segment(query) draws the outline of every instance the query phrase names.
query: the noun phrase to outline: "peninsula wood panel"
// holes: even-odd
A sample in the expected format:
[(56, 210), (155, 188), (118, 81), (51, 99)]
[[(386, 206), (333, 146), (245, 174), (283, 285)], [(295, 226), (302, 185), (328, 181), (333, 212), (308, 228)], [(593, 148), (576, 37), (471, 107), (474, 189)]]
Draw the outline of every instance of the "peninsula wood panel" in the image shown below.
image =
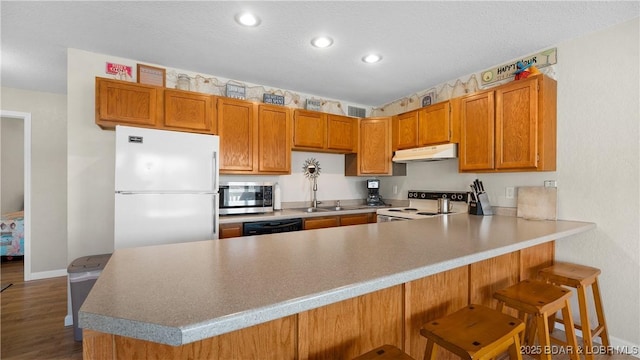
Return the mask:
[(299, 359), (350, 359), (379, 346), (383, 344), (390, 344), (402, 348), (402, 340), (403, 306), (402, 301), (403, 285), (399, 285), (382, 290), (298, 314), (298, 353)]
[(258, 111), (258, 171), (262, 173), (277, 173), (290, 174), (291, 170), (291, 122), (289, 110), (283, 107), (268, 105), (260, 105)]
[(520, 280), (532, 279), (536, 279), (538, 271), (543, 268), (553, 265), (555, 253), (555, 242), (552, 241), (528, 248), (520, 250)]
[(216, 134), (215, 100), (213, 96), (192, 92), (167, 89), (164, 92), (164, 115), (163, 128), (174, 130), (178, 130)]
[(245, 359), (296, 359), (296, 316), (293, 315), (229, 333), (180, 346), (173, 346), (87, 330), (83, 332), (85, 344), (83, 355), (84, 359), (207, 359), (220, 360)]
[(469, 265), (469, 295), (470, 303), (477, 304), (481, 304), (492, 308), (496, 308), (498, 302), (493, 298), (493, 294), (498, 290), (515, 284), (519, 281), (520, 271), (519, 252), (513, 252), (507, 254), (477, 262)]
[[(464, 266), (406, 283), (405, 288), (405, 344), (404, 348), (406, 353), (416, 359), (422, 359), (426, 346), (426, 339), (420, 335), (420, 330), (425, 323), (457, 311), (468, 304), (469, 297), (468, 293), (469, 289), (468, 285), (469, 273), (468, 266)], [(443, 349), (438, 349), (438, 359), (458, 359), (460, 358)]]
[(218, 132), (220, 139), (220, 169), (221, 173), (228, 172), (241, 171), (250, 172), (254, 170), (254, 136), (256, 124), (254, 120), (254, 106), (252, 103), (239, 100), (229, 99), (218, 99)]

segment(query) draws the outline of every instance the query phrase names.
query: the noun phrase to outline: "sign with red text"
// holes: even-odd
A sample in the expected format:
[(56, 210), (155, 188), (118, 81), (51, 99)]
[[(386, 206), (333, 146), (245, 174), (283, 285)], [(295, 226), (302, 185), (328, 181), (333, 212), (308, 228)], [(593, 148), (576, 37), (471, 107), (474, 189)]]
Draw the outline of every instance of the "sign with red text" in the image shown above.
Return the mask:
[(132, 68), (133, 67), (120, 64), (118, 64), (107, 62), (106, 65), (106, 73), (114, 75), (125, 74), (130, 78), (132, 77)]
[(499, 66), (495, 68), (484, 71), (481, 73), (482, 85), (486, 85), (491, 83), (508, 79), (513, 79), (515, 75), (514, 73), (519, 69), (516, 63), (521, 62), (526, 65), (530, 64), (535, 65), (538, 69), (558, 63), (557, 62), (557, 48), (552, 48), (533, 55)]

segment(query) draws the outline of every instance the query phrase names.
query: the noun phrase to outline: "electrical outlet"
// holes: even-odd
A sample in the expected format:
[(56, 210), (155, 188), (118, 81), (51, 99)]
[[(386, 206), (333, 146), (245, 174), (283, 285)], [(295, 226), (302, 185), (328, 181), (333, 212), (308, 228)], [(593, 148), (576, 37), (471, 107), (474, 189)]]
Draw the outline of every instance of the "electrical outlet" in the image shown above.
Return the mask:
[(397, 185), (393, 185), (393, 194), (397, 194), (398, 193), (398, 189)]
[(544, 183), (544, 187), (557, 187), (557, 181), (555, 180), (545, 180)]
[(506, 187), (505, 190), (505, 195), (506, 199), (513, 199), (514, 197), (515, 188), (513, 187)]

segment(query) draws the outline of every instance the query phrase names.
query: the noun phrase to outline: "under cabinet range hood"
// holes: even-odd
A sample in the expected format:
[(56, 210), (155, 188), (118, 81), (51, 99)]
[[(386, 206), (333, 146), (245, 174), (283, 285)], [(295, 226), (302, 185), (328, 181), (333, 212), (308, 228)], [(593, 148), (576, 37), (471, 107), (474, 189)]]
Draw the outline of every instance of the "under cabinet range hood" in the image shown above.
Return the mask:
[(433, 161), (457, 158), (457, 144), (453, 143), (449, 144), (445, 144), (404, 150), (397, 150), (392, 160), (397, 163), (404, 163), (422, 161)]

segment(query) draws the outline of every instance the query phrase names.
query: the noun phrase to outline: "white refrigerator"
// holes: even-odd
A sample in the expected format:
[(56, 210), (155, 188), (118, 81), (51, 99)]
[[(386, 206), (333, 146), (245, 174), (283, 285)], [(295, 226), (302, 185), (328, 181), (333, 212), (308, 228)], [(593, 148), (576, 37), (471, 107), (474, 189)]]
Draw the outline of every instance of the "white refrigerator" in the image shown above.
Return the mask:
[(219, 169), (218, 162), (219, 136), (121, 126), (116, 126), (115, 189), (115, 208), (114, 245), (115, 249), (206, 240), (218, 238), (218, 224), (219, 208), (218, 191)]

